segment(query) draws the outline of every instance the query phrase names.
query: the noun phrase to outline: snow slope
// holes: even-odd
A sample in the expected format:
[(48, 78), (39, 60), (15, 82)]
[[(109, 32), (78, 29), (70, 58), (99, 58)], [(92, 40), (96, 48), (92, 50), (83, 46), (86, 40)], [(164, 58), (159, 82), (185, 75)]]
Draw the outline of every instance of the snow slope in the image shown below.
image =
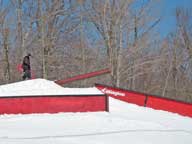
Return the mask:
[(140, 107), (135, 105), (129, 104), (110, 98), (110, 112), (78, 113), (70, 113), (48, 114), (17, 115), (4, 115), (0, 116), (0, 144), (61, 144), (67, 143), (68, 144), (81, 144), (85, 143), (92, 144), (125, 144), (129, 143), (140, 144), (186, 144), (192, 144), (192, 119), (187, 117), (183, 117), (176, 114)]
[[(130, 143), (133, 144), (192, 144), (192, 119), (188, 117), (184, 117), (179, 115), (163, 111), (154, 110), (149, 108), (140, 107), (136, 105), (130, 104), (111, 98), (110, 97), (109, 104), (110, 112), (98, 112), (76, 113), (41, 114), (21, 115), (0, 115), (0, 144), (85, 144), (126, 144)], [(47, 93), (49, 93), (50, 89), (47, 89)], [(95, 92), (94, 89), (89, 91)], [(23, 84), (19, 86), (24, 87)], [(34, 84), (39, 85), (37, 82)], [(76, 89), (70, 89), (74, 91)], [(18, 85), (15, 86), (19, 87)]]
[(7, 96), (29, 96), (48, 95), (71, 95), (96, 94), (104, 94), (96, 88), (95, 87), (91, 88), (64, 88), (56, 84), (55, 82), (43, 79), (34, 79), (32, 80), (28, 80), (14, 83), (3, 85), (0, 86), (0, 97)]

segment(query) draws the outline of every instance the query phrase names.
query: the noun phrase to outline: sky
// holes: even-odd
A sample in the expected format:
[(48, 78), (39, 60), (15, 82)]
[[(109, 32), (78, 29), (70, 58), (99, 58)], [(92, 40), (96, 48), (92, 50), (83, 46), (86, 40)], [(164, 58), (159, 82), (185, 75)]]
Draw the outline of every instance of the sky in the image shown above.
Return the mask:
[[(157, 32), (159, 32), (159, 33), (162, 38), (166, 36), (171, 32), (175, 30), (176, 26), (174, 14), (175, 10), (177, 7), (181, 7), (185, 8), (192, 9), (192, 0), (159, 0), (160, 4), (160, 5), (156, 7), (159, 8), (160, 8), (160, 12), (161, 20), (158, 26), (158, 28)], [(4, 5), (5, 4), (7, 3), (5, 2), (9, 2), (5, 0), (4, 3), (5, 1)], [(148, 1), (146, 0), (140, 0), (143, 1)]]
[(192, 9), (192, 0), (161, 0), (162, 4), (162, 9), (161, 11), (162, 19), (159, 25), (159, 31), (161, 32), (161, 36), (164, 37), (165, 37), (169, 32), (174, 31), (176, 25), (175, 23), (175, 19), (174, 14), (175, 8), (180, 7), (191, 9)]

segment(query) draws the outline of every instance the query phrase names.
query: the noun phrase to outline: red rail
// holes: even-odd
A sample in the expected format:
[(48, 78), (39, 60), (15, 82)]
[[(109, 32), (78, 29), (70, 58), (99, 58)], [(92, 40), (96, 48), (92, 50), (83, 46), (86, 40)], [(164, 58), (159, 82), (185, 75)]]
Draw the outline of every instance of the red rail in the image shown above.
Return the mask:
[(108, 73), (110, 73), (110, 69), (106, 68), (108, 69), (104, 69), (97, 71), (88, 73), (79, 75), (69, 78), (60, 80), (57, 80), (54, 82), (58, 84), (61, 85), (75, 81), (84, 79), (93, 77), (101, 75)]
[(158, 96), (148, 95), (150, 94), (141, 93), (134, 91), (122, 89), (114, 87), (112, 87), (100, 84), (96, 84), (95, 86), (104, 93), (112, 97), (129, 103), (133, 103), (142, 106), (144, 106), (160, 110), (168, 111), (170, 112), (177, 113), (184, 116), (188, 116), (192, 118), (192, 103), (188, 103), (176, 100), (166, 98)]

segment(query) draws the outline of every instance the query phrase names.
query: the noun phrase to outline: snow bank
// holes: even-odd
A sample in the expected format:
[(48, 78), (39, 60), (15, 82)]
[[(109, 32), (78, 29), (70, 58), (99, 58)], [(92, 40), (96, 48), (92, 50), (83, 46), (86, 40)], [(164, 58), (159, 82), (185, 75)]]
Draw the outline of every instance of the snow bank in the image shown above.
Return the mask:
[[(192, 144), (192, 119), (168, 112), (155, 110), (148, 108), (126, 103), (112, 98), (110, 98), (109, 101), (110, 113), (104, 112), (71, 113), (49, 114), (12, 115), (0, 115), (0, 143), (5, 144), (53, 144), (81, 144), (85, 143), (92, 144), (125, 144), (129, 143), (140, 144)], [(36, 79), (0, 86), (0, 96), (41, 95), (72, 94), (100, 94), (102, 93), (95, 88), (63, 88), (51, 81), (40, 79)]]
[(136, 106), (138, 105), (128, 104), (112, 98), (109, 99), (109, 104), (111, 108), (110, 113), (105, 112), (83, 113), (71, 113), (49, 114), (42, 114), (20, 115), (4, 115), (0, 117), (0, 143), (5, 144), (52, 144), (65, 144), (63, 143), (72, 144), (81, 144), (85, 143), (92, 144), (125, 144), (129, 143), (140, 144), (192, 144), (192, 119), (167, 112), (154, 110), (152, 109)]
[(95, 87), (89, 88), (64, 88), (56, 84), (55, 82), (43, 79), (34, 79), (32, 80), (28, 80), (14, 83), (10, 84), (2, 85), (0, 87), (0, 97), (2, 97), (7, 96), (5, 97), (12, 96), (30, 96), (47, 95), (88, 95), (92, 94), (93, 95), (104, 94), (96, 88)]

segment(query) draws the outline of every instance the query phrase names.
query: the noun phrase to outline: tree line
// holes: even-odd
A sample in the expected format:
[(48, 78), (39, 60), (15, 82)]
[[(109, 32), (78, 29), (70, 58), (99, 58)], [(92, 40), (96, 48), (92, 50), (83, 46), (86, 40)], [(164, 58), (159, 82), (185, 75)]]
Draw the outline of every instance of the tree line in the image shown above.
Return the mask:
[(32, 70), (32, 74), (37, 78), (43, 78), (51, 80), (56, 80), (71, 77), (80, 74), (110, 67), (111, 73), (109, 74), (65, 85), (71, 87), (85, 87), (92, 86), (96, 83), (100, 83), (152, 94), (159, 95), (189, 102), (192, 102), (192, 92), (191, 88), (192, 84), (192, 33), (191, 29), (192, 23), (192, 14), (190, 10), (185, 8), (179, 8), (175, 9), (174, 13), (176, 21), (174, 30), (169, 33), (166, 37), (162, 38), (158, 31), (159, 25), (163, 18), (160, 13), (160, 8), (161, 2), (157, 0), (148, 0), (144, 1), (132, 0), (12, 0), (8, 1), (4, 0), (0, 0), (0, 83), (3, 84), (14, 82), (21, 80), (21, 74), (18, 71), (16, 66), (22, 62), (22, 58), (28, 53), (32, 54), (31, 62)]

